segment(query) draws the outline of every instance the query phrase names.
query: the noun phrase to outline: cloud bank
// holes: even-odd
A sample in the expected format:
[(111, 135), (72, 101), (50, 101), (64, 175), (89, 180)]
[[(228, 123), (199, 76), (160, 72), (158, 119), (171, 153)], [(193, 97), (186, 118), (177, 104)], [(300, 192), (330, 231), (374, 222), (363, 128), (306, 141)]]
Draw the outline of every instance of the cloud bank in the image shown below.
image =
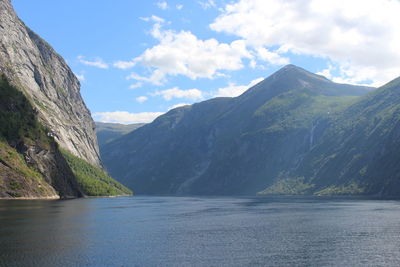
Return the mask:
[(400, 69), (398, 62), (400, 62), (400, 36), (399, 32), (400, 18), (400, 1), (392, 0), (356, 0), (348, 1), (340, 0), (336, 1), (300, 0), (296, 1), (284, 0), (241, 0), (236, 3), (226, 5), (221, 15), (217, 17), (210, 27), (214, 31), (232, 35), (244, 40), (246, 45), (253, 48), (257, 51), (260, 58), (272, 56), (262, 50), (272, 47), (279, 47), (274, 52), (279, 55), (288, 53), (310, 55), (330, 59), (344, 82), (359, 83), (370, 80), (376, 83), (383, 83), (399, 75)]
[(93, 114), (93, 117), (95, 121), (111, 123), (131, 124), (134, 123), (149, 123), (153, 121), (154, 119), (163, 114), (165, 113), (161, 112), (150, 112), (132, 113), (125, 111), (115, 111), (113, 112), (98, 112)]

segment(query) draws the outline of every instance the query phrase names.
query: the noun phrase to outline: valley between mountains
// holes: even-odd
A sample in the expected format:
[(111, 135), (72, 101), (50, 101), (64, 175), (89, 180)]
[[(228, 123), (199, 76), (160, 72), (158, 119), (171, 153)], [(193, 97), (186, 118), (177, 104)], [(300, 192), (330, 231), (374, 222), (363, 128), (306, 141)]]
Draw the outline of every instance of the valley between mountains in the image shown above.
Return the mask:
[(400, 196), (400, 77), (379, 88), (339, 84), (294, 65), (287, 65), (249, 89), (238, 97), (220, 97), (173, 109), (148, 124), (123, 125), (102, 123), (95, 124), (80, 94), (80, 82), (62, 57), (45, 41), (24, 24), (17, 16), (9, 0), (0, 0), (0, 198), (74, 198), (88, 196), (111, 196), (136, 194), (165, 195), (275, 195), (351, 195)]

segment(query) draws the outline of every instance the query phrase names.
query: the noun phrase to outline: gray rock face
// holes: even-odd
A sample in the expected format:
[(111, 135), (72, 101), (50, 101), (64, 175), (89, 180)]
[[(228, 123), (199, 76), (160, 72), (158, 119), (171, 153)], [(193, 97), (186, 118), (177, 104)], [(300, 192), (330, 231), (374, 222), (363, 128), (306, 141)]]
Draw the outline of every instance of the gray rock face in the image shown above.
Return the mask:
[(96, 166), (101, 167), (99, 153), (95, 131), (95, 126), (90, 114), (80, 95), (80, 83), (61, 56), (56, 53), (52, 47), (26, 26), (16, 15), (9, 0), (0, 0), (0, 72), (4, 73), (13, 85), (21, 89), (37, 110), (40, 120), (50, 131), (60, 146), (68, 150), (78, 157), (82, 158)]

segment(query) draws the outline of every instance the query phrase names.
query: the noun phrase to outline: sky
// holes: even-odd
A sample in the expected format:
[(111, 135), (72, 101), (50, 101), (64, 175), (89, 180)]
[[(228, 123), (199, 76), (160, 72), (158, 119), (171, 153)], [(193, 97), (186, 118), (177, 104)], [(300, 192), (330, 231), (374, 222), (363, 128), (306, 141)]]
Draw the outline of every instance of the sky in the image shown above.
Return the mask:
[(400, 0), (338, 0), (332, 1), (310, 0), (189, 0), (157, 0), (153, 1), (127, 0), (12, 0), (14, 8), (21, 19), (52, 46), (67, 62), (81, 83), (81, 93), (95, 121), (125, 123), (123, 124), (150, 122), (155, 118), (173, 108), (206, 100), (215, 97), (235, 97), (287, 64), (293, 64), (322, 75), (336, 82), (380, 86), (400, 75)]

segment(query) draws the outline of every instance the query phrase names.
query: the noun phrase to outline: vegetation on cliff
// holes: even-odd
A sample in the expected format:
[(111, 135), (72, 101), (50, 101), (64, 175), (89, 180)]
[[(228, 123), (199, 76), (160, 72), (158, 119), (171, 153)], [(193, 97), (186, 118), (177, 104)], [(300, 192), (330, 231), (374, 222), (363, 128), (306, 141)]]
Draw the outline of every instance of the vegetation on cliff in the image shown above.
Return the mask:
[(64, 156), (76, 177), (78, 183), (86, 194), (90, 196), (106, 196), (127, 195), (131, 195), (132, 191), (116, 181), (105, 173), (105, 172), (96, 167), (95, 167), (84, 160), (77, 157), (62, 148), (61, 150)]
[(0, 197), (55, 197), (57, 193), (34, 167), (29, 165), (26, 161), (22, 152), (29, 145), (33, 145), (43, 149), (49, 149), (52, 140), (47, 136), (44, 127), (37, 122), (35, 112), (31, 105), (24, 95), (14, 87), (10, 85), (4, 75), (0, 74), (0, 171)]
[[(22, 92), (10, 84), (4, 75), (0, 74), (0, 191), (0, 198), (16, 198), (20, 197), (31, 198), (54, 198), (70, 194), (63, 192), (67, 185), (69, 189), (77, 191), (76, 196), (80, 195), (81, 190), (84, 195), (93, 196), (107, 196), (132, 194), (132, 192), (114, 180), (98, 168), (64, 150), (61, 151), (64, 158), (60, 157), (60, 149), (45, 127), (37, 120), (37, 112)], [(53, 173), (45, 175), (45, 169), (40, 164), (53, 164), (57, 170)], [(41, 161), (42, 158), (51, 158), (51, 161)], [(66, 181), (60, 181), (59, 175), (63, 176)], [(59, 170), (64, 170), (61, 174)]]

